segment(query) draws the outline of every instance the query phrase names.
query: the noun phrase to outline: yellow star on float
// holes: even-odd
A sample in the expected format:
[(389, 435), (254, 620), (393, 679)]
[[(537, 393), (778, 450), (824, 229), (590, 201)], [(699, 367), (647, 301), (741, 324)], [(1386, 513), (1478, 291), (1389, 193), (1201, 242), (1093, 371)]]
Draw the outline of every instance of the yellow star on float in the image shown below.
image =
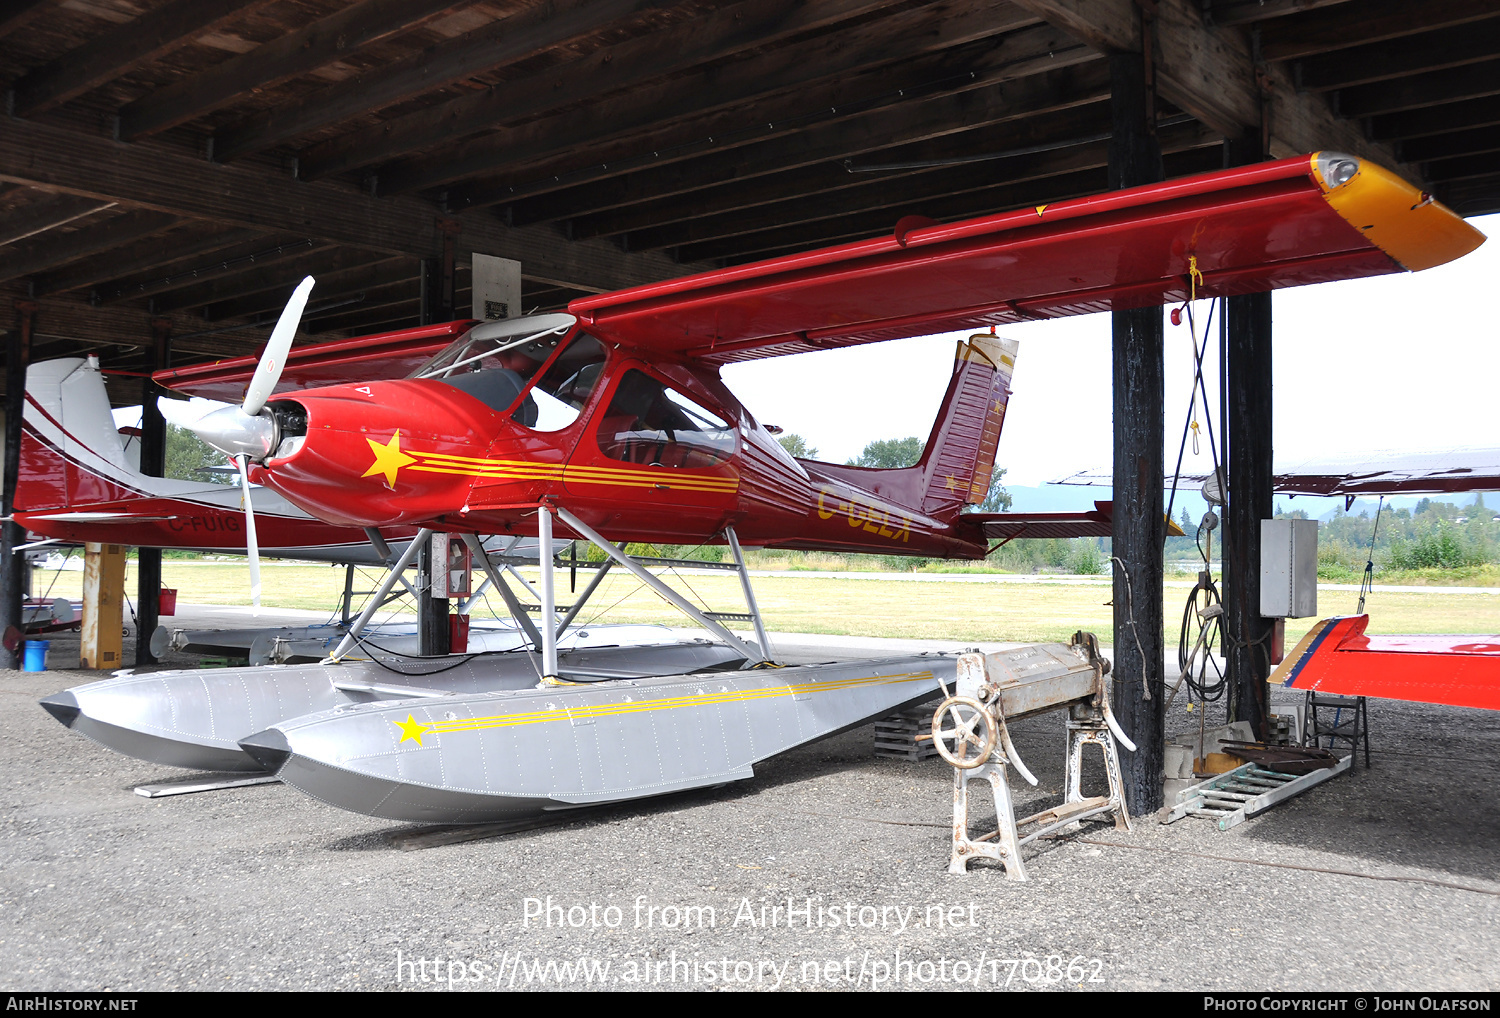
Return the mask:
[(958, 485), (954, 476), (952, 475), (946, 475), (945, 484), (946, 488), (951, 491), (957, 490)]
[(367, 477), (384, 473), (387, 487), (394, 491), (394, 482), (400, 468), (417, 462), (417, 458), (407, 455), (399, 449), (399, 428), (384, 446), (372, 439), (366, 438), (372, 452), (376, 458), (371, 466), (361, 477)]
[(421, 736), (429, 730), (429, 726), (425, 726), (415, 721), (413, 715), (409, 714), (406, 722), (392, 722), (404, 732), (397, 745), (410, 739), (417, 742), (420, 748), (422, 745)]

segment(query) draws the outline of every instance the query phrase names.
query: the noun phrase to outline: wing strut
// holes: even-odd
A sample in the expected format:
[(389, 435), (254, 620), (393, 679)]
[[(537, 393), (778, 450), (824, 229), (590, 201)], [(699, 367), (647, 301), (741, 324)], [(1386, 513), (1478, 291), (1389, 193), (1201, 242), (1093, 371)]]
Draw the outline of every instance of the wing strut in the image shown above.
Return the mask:
[(421, 546), (430, 538), (432, 531), (424, 528), (420, 530), (397, 561), (388, 571), (379, 588), (333, 653), (321, 663), (336, 664), (354, 647), (359, 634), (383, 604), (386, 597), (416, 556)]
[(650, 588), (699, 625), (730, 646), (745, 654), (747, 658), (757, 663), (769, 661), (768, 654), (761, 649), (740, 639), (719, 622), (698, 609), (647, 569), (567, 510), (556, 506), (557, 517), (572, 530), (596, 545), (617, 564), (629, 571)]

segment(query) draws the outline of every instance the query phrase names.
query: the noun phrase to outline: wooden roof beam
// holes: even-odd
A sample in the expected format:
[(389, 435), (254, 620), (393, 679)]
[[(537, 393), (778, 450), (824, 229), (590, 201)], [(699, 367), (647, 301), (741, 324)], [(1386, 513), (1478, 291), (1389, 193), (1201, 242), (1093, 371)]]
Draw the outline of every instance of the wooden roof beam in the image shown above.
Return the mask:
[(1438, 183), (1434, 188), (1437, 197), (1456, 212), (1466, 216), (1475, 216), (1500, 212), (1500, 171), (1449, 183)]
[(1490, 178), (1496, 174), (1497, 161), (1493, 154), (1487, 152), (1479, 155), (1468, 155), (1432, 161), (1424, 164), (1429, 174), (1434, 186), (1478, 178)]
[[(565, 117), (546, 117), (507, 133), (510, 157), (491, 167), (486, 176), (452, 185), (444, 191), (446, 208), (459, 211), (558, 191), (635, 170), (657, 171), (685, 160), (726, 153), (746, 145), (801, 136), (820, 125), (837, 122), (867, 111), (1008, 81), (1023, 81), (1043, 72), (1096, 62), (1099, 55), (1058, 29), (1041, 24), (995, 41), (986, 39), (790, 88), (667, 121), (652, 120), (652, 112), (678, 100), (670, 87), (657, 87), (605, 101)], [(622, 119), (644, 121), (640, 129), (619, 133), (615, 127)], [(558, 149), (559, 137), (571, 143)]]
[[(918, 35), (916, 25), (893, 18), (879, 24), (887, 30), (906, 25), (896, 36), (874, 31), (872, 21), (857, 30), (772, 49), (755, 57), (685, 75), (608, 100), (561, 113), (382, 167), (378, 175), (380, 193), (419, 190), (574, 150), (583, 152), (612, 139), (659, 130), (664, 125), (723, 110), (743, 128), (766, 117), (765, 109), (746, 109), (764, 97), (782, 96), (776, 105), (793, 116), (817, 112), (823, 104), (813, 104), (808, 94), (826, 85), (852, 100), (859, 85), (894, 92), (892, 63), (925, 54), (933, 56), (937, 65), (980, 64), (968, 72), (978, 79), (992, 66), (1005, 65), (1007, 78), (1016, 78), (1087, 59), (1087, 52), (1052, 26), (1035, 25), (996, 35), (1015, 21), (1031, 21), (1030, 17), (1006, 21), (998, 16), (1009, 4), (991, 2), (932, 27), (937, 30)], [(966, 61), (952, 59), (956, 50), (966, 51)]]
[(1488, 20), (1361, 46), (1297, 62), (1295, 69), (1298, 86), (1309, 91), (1327, 91), (1466, 65), (1492, 59), (1500, 52), (1500, 9)]
[[(371, 262), (347, 269), (325, 272), (318, 275), (314, 292), (318, 301), (419, 277), (420, 262), (407, 258), (395, 258)], [(219, 301), (205, 306), (202, 314), (210, 321), (252, 316), (283, 307), (285, 297), (266, 291), (262, 291), (241, 297)], [(287, 286), (293, 286), (301, 280), (287, 279)]]
[(141, 210), (129, 212), (100, 224), (88, 224), (72, 231), (43, 234), (0, 251), (0, 282), (29, 276), (166, 231), (177, 223), (177, 217), (164, 212)]
[(1349, 0), (1210, 0), (1207, 4), (1207, 20), (1216, 25), (1227, 26), (1259, 22), (1341, 5)]
[[(227, 230), (213, 223), (194, 223), (176, 229), (165, 236), (136, 242), (33, 278), (33, 293), (37, 295), (60, 293), (99, 286), (102, 290), (164, 276), (198, 257), (264, 235), (251, 230)], [(90, 293), (90, 299), (98, 301), (99, 293)]]
[[(158, 210), (180, 217), (269, 232), (298, 232), (331, 243), (417, 258), (437, 256), (443, 250), (442, 215), (430, 202), (415, 198), (376, 198), (335, 182), (303, 183), (262, 166), (216, 165), (185, 154), (152, 146), (124, 144), (36, 121), (11, 120), (0, 133), (0, 179)], [(605, 241), (565, 244), (551, 227), (508, 228), (491, 214), (445, 217), (459, 226), (458, 257), (466, 263), (472, 250), (520, 260), (527, 276), (592, 292), (603, 292), (682, 275), (684, 267), (658, 255), (626, 255)], [(37, 152), (53, 152), (58, 158), (36, 159)]]
[(1260, 54), (1263, 59), (1273, 61), (1299, 59), (1485, 19), (1497, 15), (1493, 0), (1424, 0), (1421, 4), (1406, 0), (1364, 0), (1357, 10), (1334, 8), (1271, 21), (1260, 27)]
[(267, 236), (246, 231), (225, 231), (242, 237), (237, 242), (218, 248), (212, 258), (180, 261), (175, 264), (156, 266), (133, 275), (112, 278), (94, 288), (90, 296), (95, 304), (109, 304), (121, 301), (144, 299), (240, 273), (251, 267), (262, 267), (301, 256), (320, 246), (322, 242), (289, 234)]
[(1483, 62), (1340, 90), (1335, 94), (1338, 108), (1342, 115), (1350, 117), (1368, 117), (1441, 105), (1469, 99), (1500, 95), (1500, 58)]
[[(856, 176), (844, 173), (842, 178), (853, 182), (829, 191), (783, 189), (783, 194), (796, 193), (796, 197), (699, 217), (670, 225), (640, 230), (625, 236), (627, 250), (686, 246), (769, 229), (867, 212), (877, 208), (899, 209), (906, 213), (933, 215), (925, 210), (931, 202), (992, 187), (996, 179), (1011, 184), (1057, 176), (1108, 164), (1108, 140), (1102, 139), (1062, 149), (998, 159), (980, 172), (970, 163), (926, 169), (896, 171), (885, 175)], [(1159, 136), (1164, 153), (1221, 145), (1218, 134), (1193, 122), (1164, 129)], [(892, 211), (891, 226), (899, 215)]]
[(674, 4), (677, 0), (554, 0), (534, 6), (376, 70), (367, 71), (322, 90), (311, 100), (265, 111), (218, 130), (211, 140), (213, 158), (225, 162), (278, 145), (298, 137), (410, 99), (481, 73), (508, 65), (542, 51), (594, 33), (609, 24), (646, 9)]
[(312, 323), (306, 331), (313, 335), (333, 331), (343, 331), (354, 335), (382, 333), (419, 325), (420, 300), (410, 300), (405, 302), (369, 310), (355, 309), (346, 315), (323, 319)]
[(154, 312), (199, 308), (227, 299), (272, 291), (285, 293), (282, 302), (289, 298), (296, 285), (307, 275), (317, 276), (342, 269), (384, 260), (381, 254), (353, 248), (326, 246), (280, 260), (275, 263), (174, 290), (151, 299), (150, 308)]
[(814, 125), (780, 137), (667, 165), (602, 179), (510, 204), (505, 212), (514, 226), (576, 217), (673, 197), (734, 181), (739, 181), (892, 146), (918, 142), (978, 127), (1062, 110), (1108, 98), (1108, 66), (1100, 59), (1015, 80), (882, 107)]
[(70, 195), (49, 195), (7, 214), (0, 221), (0, 245), (9, 245), (111, 207), (113, 203)]
[(1404, 158), (1414, 162), (1428, 162), (1433, 160), (1500, 151), (1500, 123), (1487, 126), (1401, 142), (1400, 150)]
[(1382, 141), (1407, 139), (1500, 124), (1500, 95), (1493, 95), (1405, 112), (1386, 114), (1370, 118), (1368, 130), (1372, 138)]
[[(788, 5), (782, 0), (742, 0), (719, 10), (637, 38), (630, 39), (522, 79), (507, 82), (319, 143), (299, 155), (299, 175), (308, 180), (382, 163), (532, 115), (635, 87), (691, 68), (706, 67), (692, 79), (673, 82), (684, 90), (700, 89), (704, 81), (745, 94), (759, 76), (786, 75), (801, 59), (830, 60), (848, 67), (850, 53), (865, 54), (874, 43), (889, 52), (891, 34), (924, 31), (924, 39), (936, 41), (951, 33), (934, 29), (934, 9), (926, 6), (878, 18), (833, 35), (780, 47), (747, 60), (718, 63), (733, 54), (779, 43), (888, 6), (878, 0), (824, 0)], [(944, 21), (961, 34), (983, 21), (994, 23), (987, 35), (1036, 21), (1004, 0), (980, 0), (973, 14), (950, 14)], [(433, 185), (410, 181), (419, 175), (397, 167), (389, 194)], [(803, 77), (822, 76), (819, 66), (802, 67)]]
[(312, 24), (233, 57), (204, 72), (189, 76), (126, 105), (119, 111), (118, 137), (128, 140), (176, 126), (235, 101), (245, 93), (274, 86), (338, 60), (367, 45), (417, 27), (457, 5), (457, 0), (364, 0)]
[[(181, 340), (180, 335), (203, 330), (201, 320), (184, 314), (160, 316), (132, 306), (95, 307), (76, 294), (58, 294), (37, 298), (36, 335), (40, 340), (60, 342), (52, 356), (80, 355), (90, 350), (128, 349), (142, 347), (152, 342), (151, 320), (165, 316), (174, 328), (173, 353), (215, 356), (238, 356), (253, 352), (266, 340), (267, 328), (246, 325), (246, 332), (230, 332)], [(103, 358), (105, 367), (111, 366), (107, 351)]]
[(103, 34), (46, 66), (31, 71), (15, 82), (11, 104), (13, 115), (25, 117), (40, 113), (155, 60), (191, 42), (197, 36), (213, 30), (270, 0), (175, 0)]
[(0, 10), (0, 38), (3, 38), (25, 27), (38, 17), (54, 6), (54, 0), (8, 0)]
[[(1412, 169), (1398, 163), (1394, 150), (1367, 140), (1356, 125), (1337, 118), (1321, 96), (1300, 93), (1283, 69), (1275, 65), (1257, 67), (1247, 35), (1233, 26), (1209, 26), (1196, 0), (1158, 0), (1153, 27), (1158, 94), (1230, 138), (1262, 130), (1262, 98), (1267, 100), (1271, 155), (1281, 157), (1327, 148), (1373, 159), (1390, 169), (1416, 180)], [(1016, 2), (1104, 52), (1139, 51), (1141, 44), (1139, 10), (1131, 0), (1016, 0)], [(1263, 74), (1268, 95), (1264, 95), (1256, 74)]]
[[(681, 249), (682, 255), (701, 260), (715, 259), (734, 263), (775, 257), (800, 251), (889, 233), (900, 216), (917, 211), (946, 221), (967, 218), (1095, 194), (1109, 189), (1107, 170), (1103, 165), (1030, 181), (998, 184), (960, 194), (939, 195), (848, 215), (688, 246)], [(1216, 147), (1189, 150), (1164, 157), (1168, 178), (1219, 168), (1223, 157)]]
[[(850, 172), (841, 161), (823, 160), (813, 165), (729, 183), (695, 194), (691, 202), (668, 198), (569, 221), (570, 239), (628, 234), (627, 250), (644, 250), (684, 243), (670, 238), (658, 244), (648, 238), (658, 235), (674, 237), (683, 227), (718, 215), (785, 201), (789, 196), (804, 196), (865, 187), (897, 176), (888, 172)], [(982, 127), (917, 143), (865, 153), (857, 162), (865, 164), (935, 161), (1051, 145), (1054, 151), (1076, 147), (1110, 135), (1110, 116), (1106, 101), (1026, 120)], [(973, 177), (987, 177), (999, 168), (1009, 175), (1013, 160), (1002, 157), (987, 162), (966, 164), (966, 172)]]

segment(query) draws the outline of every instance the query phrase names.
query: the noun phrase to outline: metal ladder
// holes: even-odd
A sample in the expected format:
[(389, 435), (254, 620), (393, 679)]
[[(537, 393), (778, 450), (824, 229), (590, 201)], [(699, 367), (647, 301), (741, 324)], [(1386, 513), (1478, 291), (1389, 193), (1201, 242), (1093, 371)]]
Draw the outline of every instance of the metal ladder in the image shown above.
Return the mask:
[(1331, 768), (1322, 768), (1305, 775), (1291, 775), (1271, 770), (1254, 763), (1249, 763), (1177, 792), (1177, 802), (1161, 823), (1171, 823), (1189, 815), (1216, 819), (1219, 830), (1225, 831), (1287, 799), (1350, 769), (1353, 756), (1352, 752)]

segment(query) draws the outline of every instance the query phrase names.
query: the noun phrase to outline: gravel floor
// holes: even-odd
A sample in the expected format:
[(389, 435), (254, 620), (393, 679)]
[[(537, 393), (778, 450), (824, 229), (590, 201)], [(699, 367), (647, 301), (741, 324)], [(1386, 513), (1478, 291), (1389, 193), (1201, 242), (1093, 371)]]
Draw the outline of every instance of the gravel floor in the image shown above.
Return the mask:
[[(1500, 714), (1384, 701), (1371, 705), (1375, 761), (1227, 833), (1190, 818), (1168, 828), (1146, 817), (1128, 834), (1103, 825), (1027, 850), (1028, 884), (979, 865), (967, 878), (947, 875), (952, 770), (936, 761), (914, 764), (872, 757), (870, 727), (780, 756), (737, 785), (608, 809), (540, 830), (419, 849), (402, 848), (413, 829), (338, 811), (279, 784), (153, 800), (132, 794), (133, 786), (182, 775), (107, 752), (60, 726), (35, 705), (39, 697), (99, 675), (58, 670), (40, 674), (0, 672), (7, 722), (0, 754), (5, 826), (0, 841), (0, 949), (10, 990), (316, 989), (719, 988), (907, 988), (1325, 990), (1490, 990), (1500, 982), (1500, 874), (1494, 851), (1500, 829), (1496, 759)], [(1015, 725), (1017, 746), (1042, 783), (1016, 789), (1018, 811), (1054, 804), (1060, 796), (1063, 717), (1054, 714)], [(827, 637), (808, 652), (827, 657)], [(1192, 723), (1177, 707), (1173, 728)]]

